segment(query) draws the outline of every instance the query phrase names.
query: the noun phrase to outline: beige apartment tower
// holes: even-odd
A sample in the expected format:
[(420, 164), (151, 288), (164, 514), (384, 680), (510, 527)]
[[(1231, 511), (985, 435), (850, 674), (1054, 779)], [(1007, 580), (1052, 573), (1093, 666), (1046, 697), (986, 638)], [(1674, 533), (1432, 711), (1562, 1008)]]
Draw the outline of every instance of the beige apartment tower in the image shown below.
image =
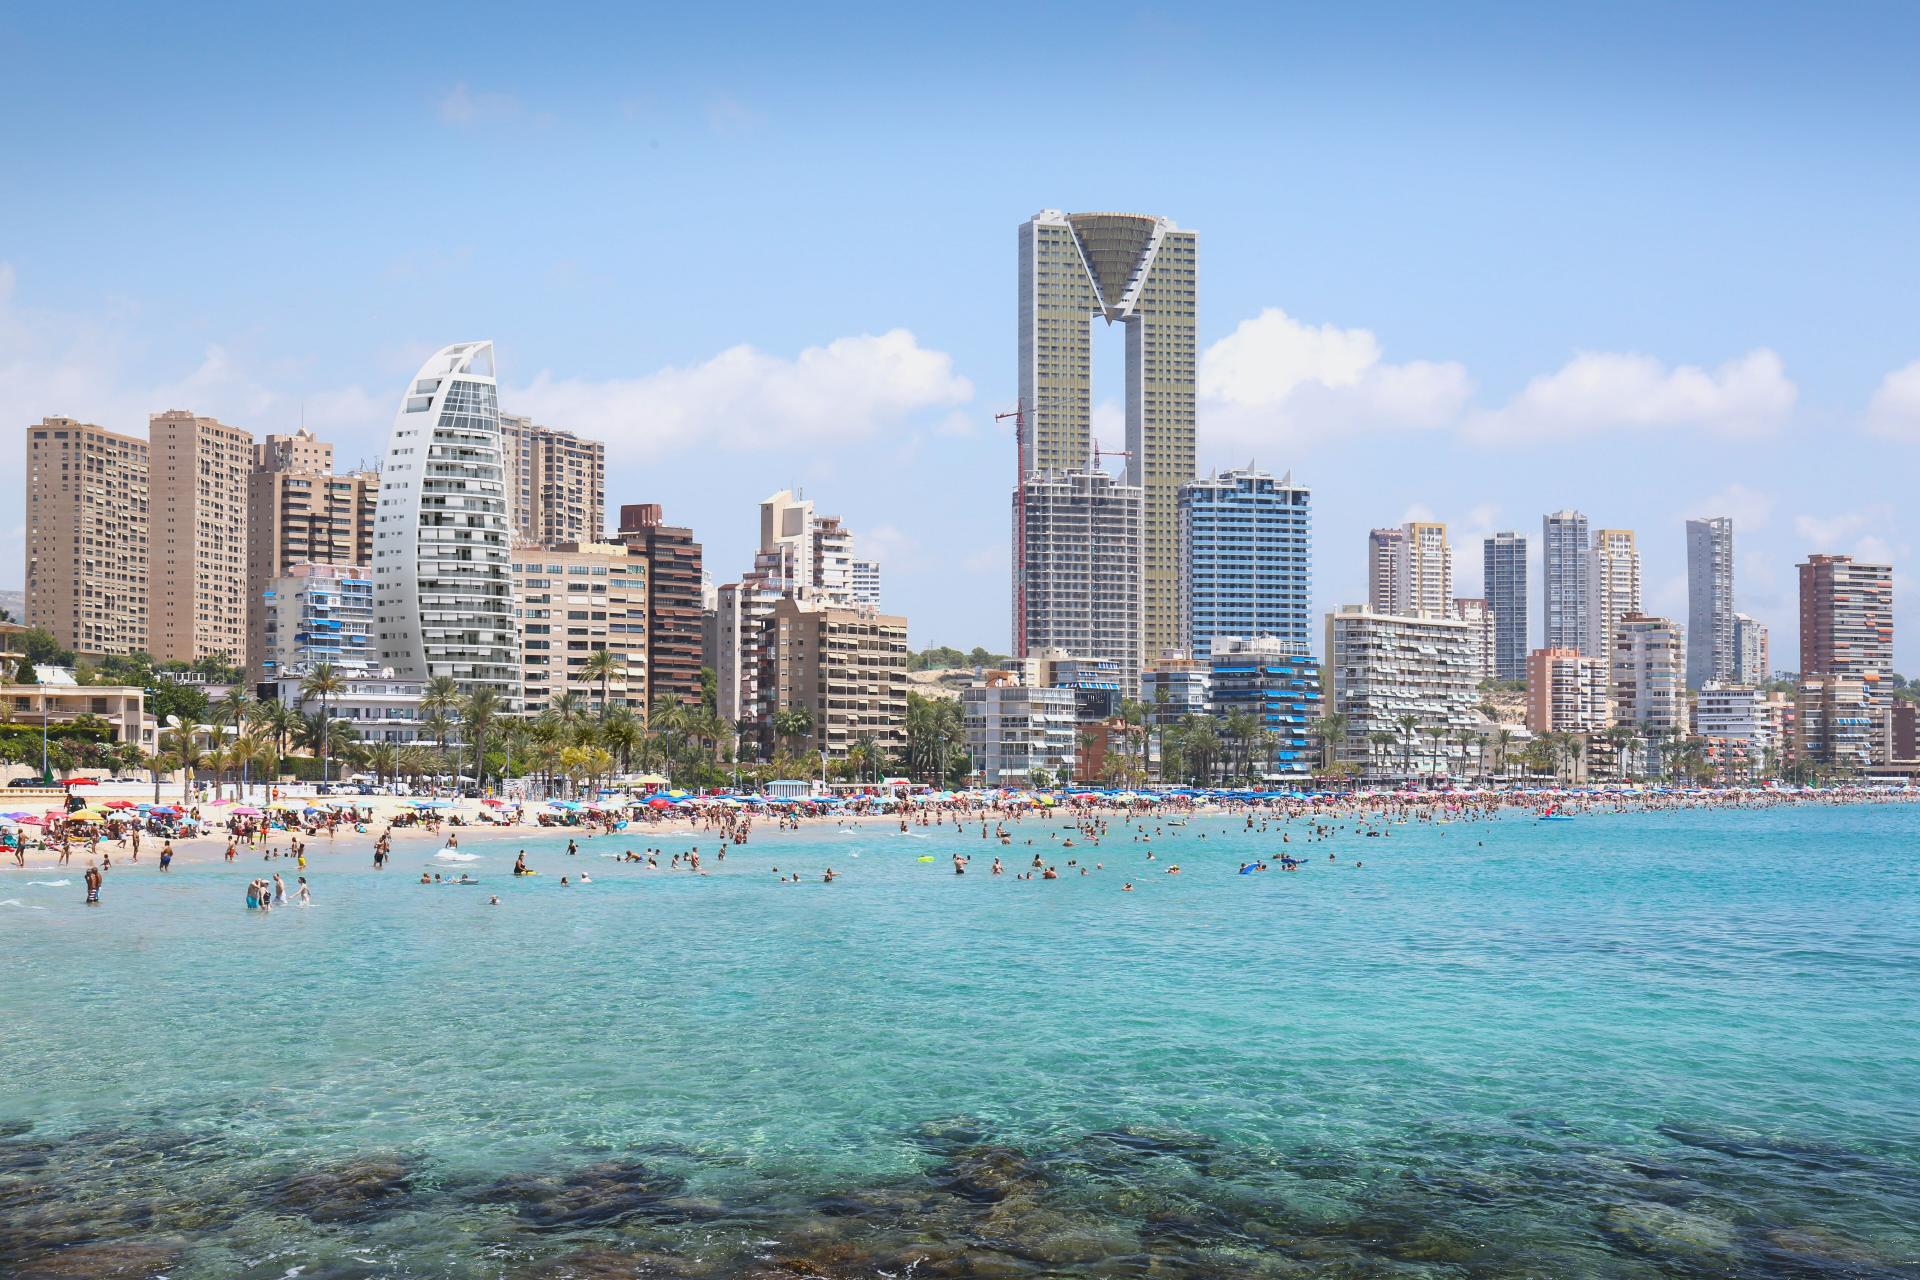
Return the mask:
[(770, 757), (781, 744), (774, 741), (774, 713), (802, 707), (811, 715), (811, 738), (791, 744), (804, 759), (844, 759), (854, 744), (868, 738), (886, 755), (904, 750), (907, 701), (907, 619), (861, 607), (843, 607), (786, 598), (779, 599), (760, 624), (762, 632), (757, 648), (761, 667), (753, 722)]
[(1622, 529), (1597, 529), (1592, 532), (1589, 553), (1588, 586), (1592, 596), (1587, 611), (1589, 638), (1581, 652), (1611, 661), (1616, 630), (1620, 619), (1630, 614), (1640, 614), (1642, 605), (1642, 577), (1641, 560), (1634, 531)]
[(648, 560), (626, 545), (610, 543), (568, 543), (550, 547), (518, 547), (514, 552), (515, 606), (521, 640), (521, 701), (529, 717), (548, 709), (554, 697), (571, 692), (593, 715), (602, 712), (603, 681), (586, 673), (591, 654), (608, 649), (618, 656), (618, 669), (603, 685), (607, 707), (622, 705), (644, 719), (648, 705)]
[(502, 413), (499, 417), (503, 452), (508, 482), (511, 529), (515, 545), (548, 545), (600, 543), (605, 538), (606, 470), (604, 443), (535, 424), (530, 418)]
[(209, 657), (243, 662), (248, 632), (248, 489), (253, 460), (253, 440), (250, 432), (180, 409), (150, 416), (150, 543), (149, 652), (157, 662), (192, 662)]
[(1068, 213), (1044, 209), (1019, 227), (1019, 394), (1026, 429), (1020, 459), (1021, 475), (1058, 475), (1094, 467), (1092, 350), (1094, 321), (1122, 324), (1125, 335), (1125, 484), (1143, 490), (1141, 573), (1142, 643), (1148, 653), (1178, 644), (1180, 616), (1177, 598), (1179, 489), (1195, 477), (1195, 418), (1197, 235), (1165, 218), (1127, 213)]
[(148, 643), (149, 443), (67, 418), (50, 417), (27, 430), (25, 623), (48, 630), (63, 647), (90, 654), (122, 654), (145, 649)]

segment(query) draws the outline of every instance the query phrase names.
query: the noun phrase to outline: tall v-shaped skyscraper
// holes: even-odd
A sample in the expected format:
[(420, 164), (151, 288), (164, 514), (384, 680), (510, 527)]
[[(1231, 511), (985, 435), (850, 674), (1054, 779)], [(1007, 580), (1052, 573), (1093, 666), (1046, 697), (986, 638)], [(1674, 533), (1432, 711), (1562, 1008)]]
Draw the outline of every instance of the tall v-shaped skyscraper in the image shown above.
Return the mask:
[(1141, 649), (1149, 655), (1179, 643), (1178, 560), (1178, 499), (1180, 487), (1195, 478), (1195, 343), (1197, 235), (1149, 215), (1044, 211), (1022, 224), (1019, 233), (1019, 393), (1027, 430), (1020, 461), (1023, 476), (1058, 476), (1094, 468), (1092, 351), (1095, 320), (1122, 324), (1125, 337), (1125, 483), (1142, 489)]

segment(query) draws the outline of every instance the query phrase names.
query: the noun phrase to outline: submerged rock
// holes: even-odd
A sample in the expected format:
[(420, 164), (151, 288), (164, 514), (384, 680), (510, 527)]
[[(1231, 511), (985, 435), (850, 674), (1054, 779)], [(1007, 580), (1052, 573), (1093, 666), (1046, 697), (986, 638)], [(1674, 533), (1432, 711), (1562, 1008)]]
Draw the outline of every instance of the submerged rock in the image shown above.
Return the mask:
[(292, 1175), (280, 1181), (271, 1192), (272, 1202), (281, 1209), (304, 1216), (314, 1223), (360, 1223), (403, 1208), (412, 1197), (412, 1161), (398, 1157), (373, 1157)]
[(1044, 1191), (1050, 1183), (1048, 1175), (1021, 1151), (1005, 1145), (976, 1145), (959, 1149), (932, 1173), (934, 1185), (944, 1192), (981, 1203), (994, 1203), (1014, 1197), (1033, 1197)]
[(685, 1221), (696, 1217), (717, 1216), (722, 1211), (706, 1202), (678, 1199), (685, 1182), (676, 1176), (659, 1173), (636, 1161), (611, 1161), (584, 1167), (557, 1179), (535, 1175), (511, 1175), (482, 1190), (475, 1198), (478, 1202), (510, 1205), (522, 1220), (539, 1230), (611, 1224), (638, 1215), (661, 1221)]
[(1656, 1203), (1612, 1204), (1601, 1213), (1601, 1231), (1624, 1246), (1651, 1257), (1682, 1260), (1694, 1264), (1723, 1261), (1736, 1249), (1734, 1228), (1726, 1221)]
[(74, 1246), (28, 1259), (11, 1273), (15, 1280), (120, 1280), (164, 1276), (177, 1262), (181, 1252), (171, 1245), (137, 1242), (100, 1242)]

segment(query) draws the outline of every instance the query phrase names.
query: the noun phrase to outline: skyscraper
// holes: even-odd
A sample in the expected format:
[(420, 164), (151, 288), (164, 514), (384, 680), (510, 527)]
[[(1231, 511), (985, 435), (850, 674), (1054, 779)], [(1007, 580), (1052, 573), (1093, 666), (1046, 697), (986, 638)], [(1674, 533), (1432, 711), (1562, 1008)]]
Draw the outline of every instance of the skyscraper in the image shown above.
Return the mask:
[(244, 662), (248, 630), (249, 477), (253, 460), (253, 438), (248, 431), (179, 409), (150, 416), (148, 653), (157, 661), (193, 662), (208, 657)]
[(529, 545), (557, 545), (565, 543), (599, 543), (605, 538), (605, 443), (533, 423), (528, 417), (502, 414), (500, 418), (504, 462), (507, 472), (514, 542)]
[(1397, 591), (1401, 592), (1393, 612), (1404, 615), (1417, 614), (1448, 615), (1453, 597), (1453, 560), (1445, 523), (1432, 521), (1409, 521), (1404, 526), (1405, 536), (1398, 545)]
[(1140, 610), (1141, 578), (1138, 569), (1142, 521), (1142, 491), (1100, 471), (1077, 471), (1027, 481), (1023, 509), (1015, 509), (1026, 547), (1024, 579), (1017, 596), (1024, 604), (1023, 630), (1029, 653), (1056, 647), (1077, 658), (1118, 662), (1122, 689), (1137, 688), (1142, 662)]
[(1687, 687), (1695, 689), (1710, 681), (1731, 681), (1736, 663), (1734, 623), (1734, 555), (1732, 519), (1724, 517), (1702, 519), (1689, 519), (1686, 523), (1689, 603), (1687, 665)]
[(1494, 678), (1496, 667), (1496, 649), (1493, 616), (1484, 597), (1467, 597), (1453, 599), (1449, 615), (1467, 623), (1473, 628), (1476, 644), (1476, 681)]
[(1068, 213), (1044, 209), (1019, 228), (1019, 390), (1028, 430), (1019, 465), (1022, 475), (1063, 473), (1094, 466), (1092, 427), (1092, 319), (1124, 325), (1126, 360), (1125, 448), (1128, 462), (1122, 485), (1142, 490), (1143, 639), (1154, 653), (1177, 642), (1177, 503), (1179, 487), (1195, 477), (1195, 419), (1197, 235), (1161, 217), (1114, 213)]
[(1397, 527), (1380, 527), (1368, 531), (1368, 604), (1375, 612), (1397, 614), (1405, 597), (1400, 575), (1405, 568), (1402, 550), (1406, 537), (1405, 529)]
[(1289, 651), (1306, 654), (1310, 643), (1309, 612), (1311, 588), (1311, 492), (1306, 486), (1293, 484), (1290, 474), (1276, 481), (1270, 473), (1250, 468), (1230, 471), (1183, 485), (1180, 495), (1180, 577), (1177, 595), (1183, 611), (1181, 644), (1195, 657), (1205, 657), (1217, 636), (1276, 637), (1297, 647)]
[(1766, 626), (1747, 614), (1737, 613), (1735, 617), (1735, 663), (1733, 677), (1735, 683), (1745, 685), (1759, 685), (1771, 679), (1769, 630)]
[(1612, 714), (1615, 723), (1634, 726), (1651, 735), (1687, 730), (1684, 678), (1684, 646), (1680, 628), (1668, 619), (1629, 613), (1614, 624), (1615, 647), (1610, 658)]
[(463, 691), (493, 689), (508, 706), (517, 698), (521, 657), (514, 618), (506, 471), (500, 433), (491, 341), (450, 345), (428, 359), (407, 389), (396, 417), (382, 472), (374, 557), (375, 621), (383, 661), (401, 679), (422, 680), (449, 675)]
[(149, 498), (149, 442), (63, 417), (50, 417), (27, 429), (25, 619), (28, 625), (47, 629), (63, 647), (90, 654), (124, 654), (148, 647)]
[(1592, 639), (1589, 617), (1591, 598), (1587, 517), (1575, 510), (1563, 510), (1543, 517), (1543, 561), (1545, 647), (1589, 652)]
[(1502, 681), (1525, 680), (1527, 672), (1528, 634), (1528, 583), (1526, 539), (1515, 532), (1502, 532), (1485, 539), (1483, 546), (1484, 590), (1494, 631), (1494, 676)]
[(688, 527), (664, 525), (661, 504), (622, 504), (617, 540), (647, 561), (646, 684), (650, 704), (663, 696), (672, 697), (689, 706), (698, 706), (701, 698), (700, 671), (703, 661), (703, 550)]
[(1589, 642), (1580, 651), (1589, 656), (1605, 657), (1613, 652), (1613, 631), (1621, 616), (1641, 612), (1642, 590), (1641, 562), (1635, 535), (1632, 530), (1602, 529), (1593, 531), (1590, 553), (1589, 580), (1591, 599), (1588, 610)]
[(1800, 640), (1800, 675), (1848, 677), (1862, 681), (1870, 695), (1883, 699), (1889, 691), (1885, 678), (1892, 672), (1893, 628), (1893, 572), (1892, 565), (1855, 562), (1851, 556), (1816, 554), (1799, 566)]

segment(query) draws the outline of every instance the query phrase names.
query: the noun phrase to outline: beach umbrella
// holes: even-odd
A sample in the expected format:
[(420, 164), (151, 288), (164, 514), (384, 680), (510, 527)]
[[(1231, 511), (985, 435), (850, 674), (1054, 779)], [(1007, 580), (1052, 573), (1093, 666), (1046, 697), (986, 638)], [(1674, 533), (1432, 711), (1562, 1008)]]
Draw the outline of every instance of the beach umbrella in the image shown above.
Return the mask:
[(173, 806), (162, 805), (158, 806), (151, 806), (149, 812), (156, 814), (169, 815), (178, 814), (178, 809)]
[(81, 809), (68, 815), (69, 821), (94, 822), (103, 821), (106, 815), (98, 810), (88, 809)]
[(648, 801), (648, 806), (657, 810), (671, 807), (672, 802), (664, 797), (657, 796)]
[(255, 807), (242, 805), (234, 807), (234, 811), (235, 816), (260, 816), (262, 811)]
[(123, 800), (106, 801), (102, 807), (113, 810), (122, 810), (134, 808), (133, 802)]
[(95, 786), (99, 784), (97, 779), (85, 777), (63, 779), (61, 785), (68, 787), (81, 786)]
[(33, 816), (30, 812), (10, 812), (0, 816), (15, 821), (23, 821)]
[(46, 825), (46, 820), (38, 817), (27, 817), (19, 820), (20, 825), (42, 826)]

